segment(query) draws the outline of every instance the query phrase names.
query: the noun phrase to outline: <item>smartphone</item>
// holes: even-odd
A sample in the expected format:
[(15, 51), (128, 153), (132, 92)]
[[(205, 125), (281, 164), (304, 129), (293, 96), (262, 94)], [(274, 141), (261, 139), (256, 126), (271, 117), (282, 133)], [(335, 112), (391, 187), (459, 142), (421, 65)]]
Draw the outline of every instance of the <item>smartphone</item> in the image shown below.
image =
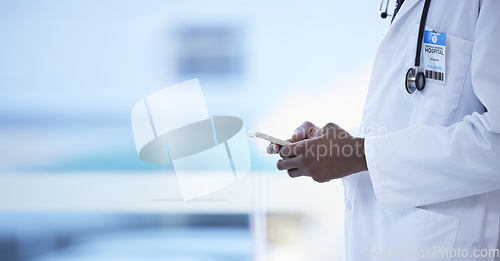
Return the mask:
[(282, 140), (271, 136), (260, 132), (252, 131), (248, 131), (248, 134), (250, 137), (263, 139), (275, 144), (281, 145), (282, 146), (286, 146), (290, 144), (290, 142), (288, 141)]

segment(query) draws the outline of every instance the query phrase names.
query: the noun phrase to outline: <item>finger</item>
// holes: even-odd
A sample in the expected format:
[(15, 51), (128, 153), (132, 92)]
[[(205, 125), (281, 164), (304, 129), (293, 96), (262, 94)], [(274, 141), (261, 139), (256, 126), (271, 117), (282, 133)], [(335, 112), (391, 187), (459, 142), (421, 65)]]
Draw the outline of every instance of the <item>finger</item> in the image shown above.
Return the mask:
[(303, 140), (307, 138), (307, 136), (305, 132), (305, 131), (300, 130), (296, 130), (296, 131), (292, 136), (291, 138), (292, 142), (297, 142)]
[(296, 168), (294, 169), (290, 169), (287, 171), (289, 176), (293, 178), (300, 177), (300, 176), (304, 176), (304, 175), (301, 170), (300, 170)]
[(291, 138), (292, 142), (296, 142), (307, 138), (308, 130), (310, 127), (311, 123), (309, 122), (305, 122), (297, 128)]
[(297, 142), (301, 140), (307, 139), (307, 138), (311, 137), (311, 136), (317, 128), (315, 125), (308, 121), (306, 121), (296, 129), (294, 134), (293, 134), (291, 139), (293, 143), (294, 142)]
[(280, 149), (279, 153), (282, 158), (286, 158), (293, 157), (292, 155), (293, 151), (291, 150), (290, 146), (284, 146)]
[(281, 148), (281, 146), (277, 144), (271, 143), (267, 146), (267, 153), (270, 154), (275, 154), (279, 153), (279, 152)]
[(301, 162), (302, 157), (293, 157), (295, 158), (290, 158), (278, 160), (277, 164), (277, 168), (280, 170), (287, 170), (296, 168), (300, 168), (298, 167), (301, 166), (300, 160)]
[(301, 141), (289, 144), (288, 146), (282, 146), (282, 147), (279, 152), (281, 157), (285, 158), (288, 157), (295, 157), (304, 154), (304, 153), (306, 149), (308, 140), (303, 140)]
[(325, 127), (324, 127), (317, 129), (313, 135), (314, 137), (318, 137), (324, 134), (325, 130)]
[(329, 123), (327, 124), (321, 128), (320, 128), (315, 131), (314, 136), (317, 137), (327, 134), (326, 137), (333, 135), (334, 138), (335, 136), (339, 129), (340, 130), (342, 129), (337, 125), (333, 123)]

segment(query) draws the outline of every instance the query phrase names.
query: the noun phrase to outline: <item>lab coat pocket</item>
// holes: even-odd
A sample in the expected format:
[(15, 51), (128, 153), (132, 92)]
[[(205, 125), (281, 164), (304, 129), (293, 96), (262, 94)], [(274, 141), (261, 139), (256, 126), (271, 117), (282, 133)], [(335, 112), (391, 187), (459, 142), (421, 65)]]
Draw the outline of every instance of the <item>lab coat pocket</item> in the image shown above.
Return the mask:
[[(472, 52), (472, 42), (448, 34), (446, 42), (445, 77), (445, 85), (427, 80), (424, 90), (409, 94), (403, 87), (401, 90), (406, 100), (410, 103), (425, 110), (441, 116), (444, 116), (452, 112), (458, 107), (463, 88), (465, 84), (465, 80), (469, 69)], [(416, 44), (409, 48), (407, 56), (407, 69), (412, 68), (415, 56)], [(423, 59), (419, 70), (423, 72)], [(422, 57), (424, 56), (422, 49)]]
[(418, 208), (407, 208), (404, 209), (380, 210), (376, 218), (376, 222), (372, 238), (372, 245), (366, 251), (367, 256), (372, 260), (452, 260), (443, 252), (453, 250), (458, 230), (460, 218), (445, 215)]

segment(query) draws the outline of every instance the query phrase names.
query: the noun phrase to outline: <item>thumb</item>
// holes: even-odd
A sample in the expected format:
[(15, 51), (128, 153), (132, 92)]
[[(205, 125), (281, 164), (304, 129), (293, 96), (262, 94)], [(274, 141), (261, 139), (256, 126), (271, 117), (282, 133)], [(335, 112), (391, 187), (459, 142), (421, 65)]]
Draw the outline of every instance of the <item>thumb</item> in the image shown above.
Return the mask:
[(320, 136), (328, 138), (337, 138), (337, 136), (345, 132), (347, 132), (337, 125), (333, 123), (329, 123), (319, 129), (315, 132), (315, 136), (319, 137)]
[(313, 137), (313, 135), (318, 128), (317, 126), (312, 123), (308, 121), (307, 121), (303, 123), (295, 130), (295, 132), (292, 136), (291, 140), (292, 142), (296, 142)]

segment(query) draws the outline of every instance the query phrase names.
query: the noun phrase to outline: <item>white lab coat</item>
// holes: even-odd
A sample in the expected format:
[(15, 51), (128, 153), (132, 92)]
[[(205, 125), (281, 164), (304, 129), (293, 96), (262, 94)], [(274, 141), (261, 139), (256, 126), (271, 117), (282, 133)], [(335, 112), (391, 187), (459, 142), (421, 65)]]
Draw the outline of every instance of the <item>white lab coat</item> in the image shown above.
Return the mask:
[[(500, 198), (500, 0), (432, 0), (426, 25), (428, 29), (447, 33), (446, 65), (447, 81), (445, 86), (428, 82), (424, 90), (410, 95), (405, 91), (405, 73), (413, 66), (420, 19), (424, 0), (406, 0), (389, 29), (379, 48), (374, 65), (361, 127), (356, 135), (365, 137), (368, 171), (352, 175), (344, 179), (346, 203), (346, 260), (496, 260), (500, 259), (473, 257), (475, 249), (497, 249), (499, 245)], [(457, 258), (465, 253), (469, 253), (469, 258)]]

